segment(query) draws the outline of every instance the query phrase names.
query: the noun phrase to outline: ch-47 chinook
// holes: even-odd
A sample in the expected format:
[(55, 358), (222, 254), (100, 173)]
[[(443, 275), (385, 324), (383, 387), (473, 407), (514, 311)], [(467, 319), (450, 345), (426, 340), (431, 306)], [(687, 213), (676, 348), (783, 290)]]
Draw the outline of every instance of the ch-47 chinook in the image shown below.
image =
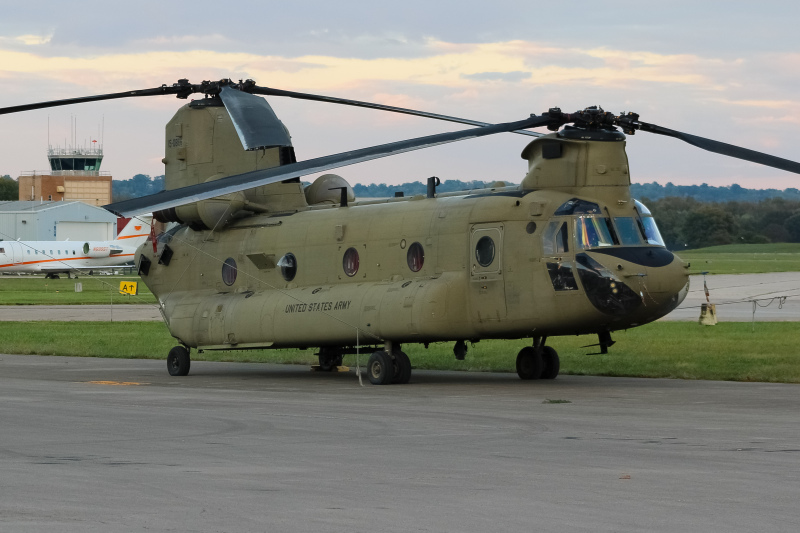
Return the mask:
[[(180, 344), (167, 355), (171, 375), (186, 375), (190, 368), (190, 350), (229, 350), (317, 346), (321, 369), (339, 366), (343, 355), (369, 345), (368, 378), (374, 384), (407, 383), (412, 366), (401, 345), (454, 342), (455, 357), (464, 358), (467, 341), (496, 338), (533, 340), (518, 353), (515, 366), (521, 379), (554, 379), (559, 371), (559, 357), (546, 339), (561, 335), (598, 334), (601, 353), (613, 344), (611, 333), (655, 321), (677, 307), (688, 291), (688, 265), (666, 249), (649, 210), (632, 197), (625, 138), (639, 130), (672, 137), (709, 151), (800, 174), (800, 163), (642, 122), (636, 113), (614, 114), (595, 107), (568, 114), (556, 108), (515, 122), (492, 124), (401, 108), (257, 86), (253, 80), (205, 82), (196, 86), (183, 79), (171, 86), (2, 108), (0, 114), (97, 100), (171, 94), (183, 99), (196, 92), (206, 96), (183, 106), (167, 124), (164, 159), (166, 192), (105, 206), (123, 217), (153, 213), (158, 221), (175, 223), (171, 229), (139, 248), (136, 259), (140, 275), (157, 299), (167, 327)], [(519, 186), (436, 194), (437, 178), (428, 179), (428, 195), (357, 201), (347, 181), (330, 173), (318, 177), (305, 189), (299, 178), (363, 161), (502, 132), (536, 136), (521, 152), (529, 170)], [(255, 95), (278, 96), (372, 108), (476, 126), (463, 131), (428, 136), (297, 162), (290, 136), (265, 99)], [(552, 133), (541, 135), (528, 129), (546, 126)]]

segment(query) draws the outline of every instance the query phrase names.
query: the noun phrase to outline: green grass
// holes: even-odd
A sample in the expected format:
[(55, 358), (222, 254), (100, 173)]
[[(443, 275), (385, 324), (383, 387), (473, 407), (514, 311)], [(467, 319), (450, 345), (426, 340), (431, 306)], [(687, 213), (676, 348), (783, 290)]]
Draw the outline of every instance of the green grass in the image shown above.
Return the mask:
[(787, 272), (800, 271), (800, 243), (772, 243), (770, 244), (746, 244), (728, 245), (676, 252), (684, 261), (691, 263), (690, 272), (694, 274), (706, 271), (712, 274), (729, 274), (752, 273)]
[[(156, 299), (138, 276), (108, 276), (100, 275), (90, 276), (86, 275), (76, 279), (69, 279), (64, 276), (57, 280), (47, 279), (42, 276), (26, 276), (3, 275), (0, 279), (0, 305), (28, 305), (109, 304), (113, 300), (113, 304), (149, 304), (156, 303)], [(119, 294), (120, 281), (138, 281), (138, 296), (131, 296)], [(82, 284), (82, 292), (75, 292), (76, 283)]]
[[(756, 323), (754, 332), (750, 323), (723, 323), (710, 327), (680, 322), (659, 322), (613, 335), (617, 342), (606, 355), (586, 355), (597, 348), (581, 348), (597, 341), (592, 336), (552, 338), (547, 342), (559, 352), (563, 374), (800, 383), (800, 329), (793, 323)], [(132, 358), (165, 359), (170, 348), (175, 345), (164, 324), (155, 322), (118, 323), (88, 322), (0, 322), (0, 349), (3, 353)], [(465, 361), (456, 361), (452, 353), (452, 344), (432, 344), (428, 350), (419, 345), (406, 345), (403, 350), (409, 354), (414, 368), (477, 371), (514, 372), (516, 353), (527, 343), (521, 341), (483, 341), (471, 346)], [(192, 353), (194, 360), (312, 364), (316, 362), (313, 349)], [(355, 366), (355, 355), (345, 357), (345, 365)], [(369, 352), (359, 356), (362, 367), (366, 362)]]

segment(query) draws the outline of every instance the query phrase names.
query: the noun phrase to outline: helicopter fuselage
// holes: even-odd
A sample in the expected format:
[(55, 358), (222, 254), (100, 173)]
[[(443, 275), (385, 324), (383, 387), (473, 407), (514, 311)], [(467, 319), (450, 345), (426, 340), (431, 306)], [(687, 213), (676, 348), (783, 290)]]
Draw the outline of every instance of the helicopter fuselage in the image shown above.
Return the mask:
[[(159, 300), (170, 332), (183, 344), (203, 350), (279, 347), (353, 346), (357, 344), (410, 343), (603, 333), (637, 326), (660, 318), (679, 305), (689, 287), (687, 265), (661, 245), (648, 243), (642, 216), (631, 204), (602, 206), (583, 213), (558, 214), (578, 200), (568, 193), (550, 190), (524, 191), (510, 188), (428, 198), (424, 196), (355, 202), (345, 207), (329, 204), (292, 212), (251, 216), (231, 223), (221, 230), (192, 230), (186, 225), (164, 236), (156, 253), (148, 242), (137, 253), (151, 264), (143, 279)], [(599, 222), (613, 238), (593, 239)], [(580, 198), (584, 205), (600, 205), (591, 198)], [(169, 261), (163, 261), (163, 246), (170, 249)]]

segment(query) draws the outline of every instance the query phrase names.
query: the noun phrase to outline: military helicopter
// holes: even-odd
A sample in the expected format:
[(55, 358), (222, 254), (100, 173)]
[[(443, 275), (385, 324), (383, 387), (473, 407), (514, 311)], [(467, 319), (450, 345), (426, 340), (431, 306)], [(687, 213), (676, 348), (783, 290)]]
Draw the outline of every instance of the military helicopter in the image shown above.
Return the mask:
[[(569, 114), (557, 108), (513, 122), (495, 124), (377, 104), (258, 86), (254, 81), (221, 80), (192, 84), (185, 80), (155, 88), (1, 108), (0, 114), (108, 99), (173, 94), (182, 99), (199, 92), (205, 96), (181, 107), (165, 127), (165, 192), (104, 206), (121, 217), (149, 214), (173, 227), (137, 250), (138, 273), (156, 297), (167, 328), (179, 344), (166, 357), (170, 375), (186, 376), (190, 369), (190, 351), (318, 347), (319, 369), (331, 370), (341, 364), (343, 355), (368, 350), (367, 375), (372, 384), (408, 383), (412, 367), (403, 345), (453, 341), (455, 358), (464, 359), (468, 343), (494, 338), (532, 340), (516, 356), (516, 371), (523, 380), (555, 379), (560, 369), (559, 356), (546, 342), (553, 336), (595, 334), (602, 354), (614, 343), (610, 334), (657, 320), (676, 308), (688, 293), (688, 265), (666, 249), (653, 216), (643, 204), (632, 198), (625, 137), (639, 130), (676, 138), (708, 151), (799, 173), (800, 163), (639, 121), (637, 113), (613, 114), (595, 106)], [(305, 188), (299, 178), (351, 164), (433, 146), (510, 131), (536, 137), (521, 151), (529, 170), (520, 185), (437, 194), (438, 178), (429, 178), (427, 195), (357, 200), (350, 185), (338, 175), (323, 174)], [(298, 162), (288, 132), (265, 99), (257, 95), (290, 97), (402, 113), (471, 125), (467, 130), (411, 139)], [(529, 130), (543, 127), (552, 132), (544, 135)]]

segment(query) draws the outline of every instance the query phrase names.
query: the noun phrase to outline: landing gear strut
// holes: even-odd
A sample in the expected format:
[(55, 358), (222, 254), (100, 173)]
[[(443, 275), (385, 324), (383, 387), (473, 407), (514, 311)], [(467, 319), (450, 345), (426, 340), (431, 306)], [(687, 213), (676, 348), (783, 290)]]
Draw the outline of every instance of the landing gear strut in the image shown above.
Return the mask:
[(533, 346), (523, 348), (519, 353), (516, 360), (516, 369), (520, 378), (524, 380), (547, 379), (555, 379), (560, 371), (560, 361), (557, 352), (551, 347), (543, 345), (547, 337), (535, 337)]
[(183, 346), (175, 346), (170, 351), (168, 355), (167, 362), (168, 371), (171, 376), (184, 376), (188, 375), (190, 368), (190, 353), (188, 349)]

